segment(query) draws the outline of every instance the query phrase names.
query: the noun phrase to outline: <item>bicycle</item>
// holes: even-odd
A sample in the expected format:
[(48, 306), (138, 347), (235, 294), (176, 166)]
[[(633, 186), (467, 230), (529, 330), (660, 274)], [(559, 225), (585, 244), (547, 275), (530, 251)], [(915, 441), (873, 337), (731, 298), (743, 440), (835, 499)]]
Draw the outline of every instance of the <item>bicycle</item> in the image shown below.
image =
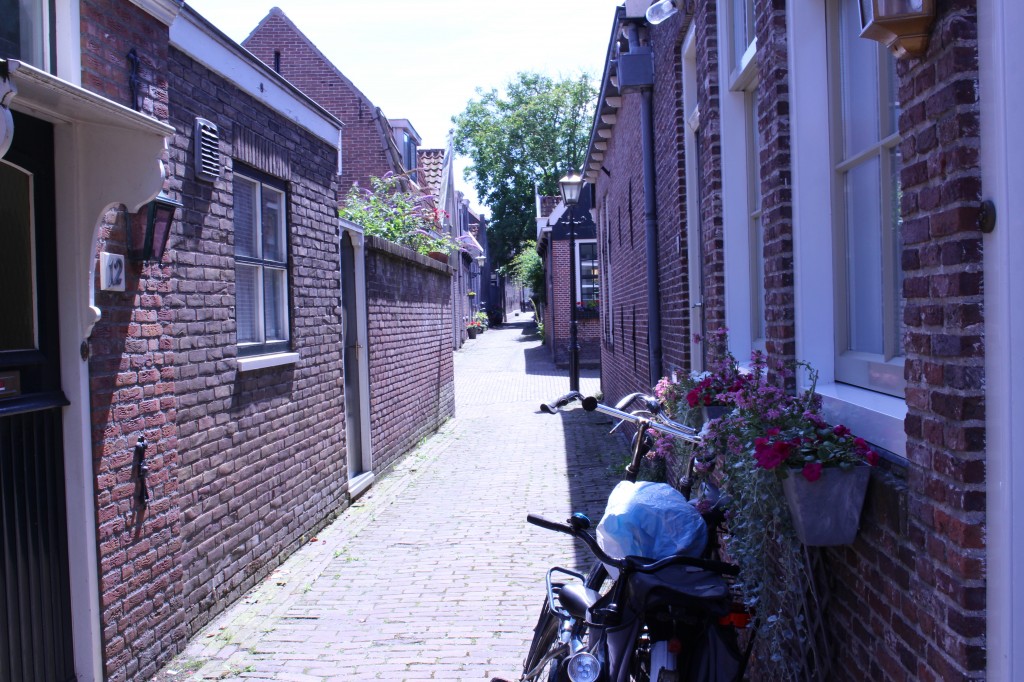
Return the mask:
[[(736, 575), (738, 568), (718, 560), (717, 526), (721, 519), (721, 509), (715, 508), (707, 520), (711, 537), (700, 557), (673, 555), (656, 561), (634, 556), (615, 558), (605, 553), (589, 530), (591, 521), (583, 514), (574, 514), (564, 525), (530, 514), (527, 522), (581, 539), (599, 560), (587, 575), (555, 566), (546, 575), (546, 595), (520, 680), (540, 680), (544, 682), (607, 680), (665, 681), (682, 679), (741, 680), (747, 657), (740, 653), (734, 628), (746, 626), (746, 618), (723, 577)], [(696, 442), (700, 441), (693, 428), (668, 420), (656, 399), (640, 393), (628, 395), (614, 407), (602, 405), (595, 399), (571, 393), (548, 405), (552, 413), (569, 402), (582, 399), (585, 410), (604, 413), (620, 420), (613, 431), (627, 421), (637, 427), (630, 446), (631, 457), (625, 471), (626, 480), (635, 481), (643, 459), (653, 445), (651, 430)], [(618, 571), (618, 576), (604, 595), (600, 590), (608, 577), (608, 566)], [(625, 408), (639, 400), (643, 409), (628, 413)], [(683, 652), (680, 635), (693, 645)]]

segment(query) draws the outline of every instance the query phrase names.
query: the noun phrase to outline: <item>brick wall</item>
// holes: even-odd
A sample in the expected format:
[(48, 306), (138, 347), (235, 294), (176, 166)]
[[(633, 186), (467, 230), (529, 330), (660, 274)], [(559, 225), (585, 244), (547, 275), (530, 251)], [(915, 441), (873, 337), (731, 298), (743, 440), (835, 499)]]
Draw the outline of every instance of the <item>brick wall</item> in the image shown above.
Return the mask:
[(373, 448), (373, 472), (381, 473), (454, 414), (454, 366), (452, 348), (452, 273), (448, 266), (377, 237), (366, 237), (366, 272), (370, 390), (370, 417)]
[[(558, 367), (567, 367), (569, 363), (570, 349), (570, 305), (575, 305), (575, 300), (570, 300), (570, 252), (568, 240), (552, 240), (549, 244), (549, 266), (553, 267), (552, 290), (548, 299), (548, 309), (552, 319), (545, 330), (545, 341), (551, 352), (552, 359)], [(582, 367), (597, 367), (600, 361), (600, 341), (601, 329), (600, 318), (584, 316), (588, 313), (579, 313), (577, 321), (577, 338), (579, 346), (579, 362)]]
[(278, 8), (274, 8), (263, 21), (242, 44), (259, 59), (273, 68), (275, 61), (275, 52), (279, 53), (280, 73), (303, 92), (345, 123), (342, 159), (343, 172), (339, 180), (339, 198), (343, 197), (354, 182), (368, 188), (370, 177), (381, 177), (393, 169), (385, 153), (387, 142), (383, 135), (390, 135), (390, 123), (380, 116), (375, 106), (334, 66), (324, 56)]
[(598, 242), (604, 256), (607, 260), (611, 286), (606, 295), (606, 311), (611, 312), (610, 337), (602, 344), (601, 365), (602, 390), (608, 403), (634, 391), (650, 391), (647, 314), (644, 197), (640, 116), (641, 93), (629, 93), (622, 96), (613, 135), (609, 140), (603, 163), (609, 173), (599, 173), (595, 190), (596, 204), (595, 211), (601, 214)]
[[(177, 131), (170, 153), (183, 204), (182, 220), (172, 237), (174, 276), (167, 303), (179, 354), (176, 370), (180, 450), (179, 477), (181, 594), (186, 637), (191, 635), (274, 568), (347, 502), (341, 338), (338, 227), (335, 208), (336, 172), (334, 148), (271, 111), (186, 55), (171, 49), (171, 121)], [(243, 373), (238, 370), (235, 340), (232, 168), (241, 161), (286, 183), (289, 235), (292, 350), (300, 356), (296, 363)], [(195, 179), (191, 136), (197, 115), (219, 124), (224, 174), (212, 183)]]
[(906, 491), (895, 491), (902, 508), (892, 502), (893, 492), (875, 476), (860, 539), (851, 551), (834, 556), (839, 599), (832, 628), (840, 656), (838, 669), (849, 671), (843, 679), (858, 679), (853, 672), (869, 660), (874, 678), (932, 680), (985, 679), (985, 435), (982, 240), (975, 223), (981, 192), (979, 157), (978, 41), (974, 1), (941, 3), (926, 57), (898, 62), (902, 167), (902, 263), (908, 413), (905, 422), (907, 445)]
[[(898, 62), (902, 147), (902, 264), (907, 388), (907, 462), (888, 461), (873, 472), (857, 543), (824, 552), (832, 593), (826, 620), (834, 654), (831, 679), (983, 679), (985, 667), (985, 576), (984, 355), (981, 239), (974, 223), (980, 198), (976, 12), (974, 1), (942, 2), (927, 57)], [(788, 54), (785, 6), (771, 0), (756, 0), (761, 188), (765, 242), (767, 349), (774, 360), (795, 358)], [(643, 313), (642, 282), (631, 275), (643, 271), (642, 252), (635, 254), (626, 205), (642, 206), (640, 173), (639, 110), (635, 95), (625, 95), (603, 162), (610, 175), (597, 175), (598, 209), (608, 213), (599, 223), (599, 242), (609, 253), (614, 291), (609, 293), (615, 316), (611, 336), (605, 338), (602, 365), (603, 390), (610, 400), (644, 383), (644, 352), (633, 368), (629, 345), (630, 303)], [(701, 227), (703, 246), (705, 328), (724, 326), (725, 287), (723, 257), (717, 20), (714, 3), (694, 3), (700, 120)], [(685, 252), (672, 262), (673, 242), (681, 237), (674, 220), (685, 223), (685, 188), (678, 109), (679, 43), (686, 27), (679, 14), (652, 31), (656, 65), (655, 118), (662, 309), (679, 308), (685, 300), (671, 273), (678, 264), (685, 269)], [(685, 353), (665, 335), (666, 368)], [(666, 328), (685, 329), (685, 318), (667, 312)]]
[[(162, 264), (126, 261), (126, 292), (100, 292), (97, 266), (96, 305), (104, 312), (88, 343), (97, 524), (98, 561), (104, 673), (111, 680), (137, 679), (155, 671), (156, 662), (172, 654), (181, 635), (181, 568), (176, 559), (180, 547), (177, 468), (180, 459), (175, 372), (179, 359), (167, 301), (173, 289), (173, 269), (166, 257)], [(118, 0), (88, 0), (81, 2), (82, 77), (85, 88), (164, 121), (168, 120), (167, 27), (129, 2)], [(126, 252), (126, 215), (123, 206), (108, 212), (99, 232), (99, 251)], [(142, 507), (134, 450), (140, 436), (145, 438), (149, 505)], [(128, 86), (128, 51), (134, 48), (139, 59), (139, 89), (133, 104)], [(75, 570), (95, 570), (81, 565)]]

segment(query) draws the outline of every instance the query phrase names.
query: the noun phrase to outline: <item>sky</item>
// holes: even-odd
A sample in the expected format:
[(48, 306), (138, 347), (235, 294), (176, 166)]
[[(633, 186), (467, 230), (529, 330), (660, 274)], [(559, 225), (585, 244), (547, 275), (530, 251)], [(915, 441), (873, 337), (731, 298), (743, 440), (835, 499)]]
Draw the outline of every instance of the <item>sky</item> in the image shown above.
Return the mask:
[[(407, 118), (422, 138), (421, 148), (444, 148), (452, 117), (462, 112), (479, 89), (500, 89), (520, 71), (537, 71), (555, 77), (575, 77), (585, 70), (599, 80), (608, 48), (615, 7), (624, 0), (186, 0), (188, 4), (236, 42), (241, 43), (275, 5), (389, 118)], [(460, 159), (455, 163), (461, 179), (457, 187), (469, 197), (477, 211), (489, 212), (477, 204), (472, 188), (460, 175), (468, 160)]]

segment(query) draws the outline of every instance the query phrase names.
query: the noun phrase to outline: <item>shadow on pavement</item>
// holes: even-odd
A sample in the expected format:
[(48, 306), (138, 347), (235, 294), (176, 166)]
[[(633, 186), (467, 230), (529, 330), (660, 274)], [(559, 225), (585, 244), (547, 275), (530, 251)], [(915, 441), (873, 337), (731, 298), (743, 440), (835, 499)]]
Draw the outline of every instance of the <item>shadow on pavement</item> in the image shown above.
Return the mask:
[[(570, 511), (585, 513), (591, 520), (595, 529), (603, 514), (608, 496), (615, 485), (623, 479), (625, 465), (628, 460), (628, 440), (619, 433), (608, 434), (615, 423), (609, 416), (584, 411), (579, 402), (574, 402), (553, 415), (542, 415), (547, 428), (557, 428), (556, 424), (546, 421), (560, 419), (564, 439), (564, 448), (569, 489)], [(548, 397), (553, 401), (569, 390), (568, 371), (556, 367), (551, 359), (549, 350), (541, 345), (524, 348), (526, 373), (531, 375), (565, 377), (565, 382), (558, 394)], [(581, 570), (589, 568), (594, 560), (592, 553), (580, 542), (576, 542), (573, 559), (576, 567)], [(581, 388), (586, 394), (587, 384), (595, 388), (593, 380), (599, 378), (599, 369), (582, 369), (580, 375), (584, 382)], [(537, 414), (542, 414), (538, 403)]]

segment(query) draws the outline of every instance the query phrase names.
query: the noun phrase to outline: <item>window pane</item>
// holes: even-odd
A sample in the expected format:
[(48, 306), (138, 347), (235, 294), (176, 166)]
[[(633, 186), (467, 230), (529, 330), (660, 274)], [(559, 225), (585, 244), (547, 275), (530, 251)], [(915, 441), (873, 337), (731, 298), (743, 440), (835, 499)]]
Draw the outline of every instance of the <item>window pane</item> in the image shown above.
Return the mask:
[(236, 331), (238, 343), (250, 343), (263, 341), (259, 333), (260, 327), (259, 323), (258, 294), (259, 288), (258, 284), (259, 272), (258, 266), (236, 264)]
[(847, 287), (849, 338), (848, 344), (849, 350), (882, 354), (883, 350), (882, 238), (881, 230), (880, 164), (878, 158), (872, 158), (850, 170), (846, 175), (847, 229)]
[(860, 26), (856, 2), (843, 2), (840, 25), (841, 37), (840, 45), (842, 69), (841, 79), (842, 119), (845, 128), (843, 158), (848, 158), (876, 144), (880, 138), (879, 121), (878, 43), (859, 38)]
[(24, 61), (40, 69), (46, 70), (46, 48), (47, 18), (43, 8), (49, 4), (36, 0), (0, 0), (0, 58), (12, 58)]
[(578, 250), (579, 254), (579, 266), (580, 298), (582, 302), (599, 300), (599, 272), (596, 242), (579, 244)]
[(283, 193), (265, 185), (262, 188), (262, 223), (263, 259), (281, 262), (286, 262), (286, 243), (284, 225), (284, 205), (285, 197)]
[(266, 341), (283, 341), (288, 339), (287, 326), (288, 321), (286, 306), (287, 302), (286, 279), (286, 274), (283, 269), (266, 267), (264, 271), (264, 305)]
[(235, 246), (236, 255), (256, 258), (260, 256), (258, 249), (258, 227), (256, 223), (257, 209), (257, 202), (259, 190), (258, 185), (252, 181), (236, 174), (233, 183)]
[(733, 58), (731, 68), (738, 67), (747, 48), (754, 38), (753, 13), (752, 0), (732, 0), (731, 13), (732, 27), (731, 25)]
[(0, 311), (0, 351), (27, 350), (36, 348), (35, 312), (35, 279), (32, 212), (32, 183), (30, 174), (7, 163), (0, 162), (0, 228), (3, 246), (0, 252)]

